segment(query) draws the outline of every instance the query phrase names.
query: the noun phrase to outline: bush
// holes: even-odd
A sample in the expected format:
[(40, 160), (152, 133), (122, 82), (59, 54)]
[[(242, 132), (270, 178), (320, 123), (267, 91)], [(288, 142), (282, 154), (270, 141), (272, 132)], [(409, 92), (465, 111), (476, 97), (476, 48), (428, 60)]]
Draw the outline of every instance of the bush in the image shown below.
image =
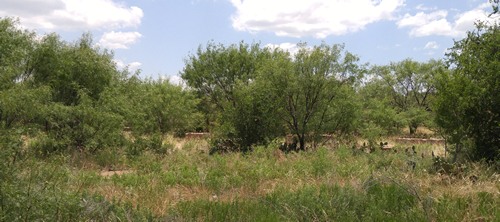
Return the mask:
[(100, 150), (95, 154), (94, 158), (96, 162), (100, 167), (110, 169), (114, 169), (118, 167), (122, 162), (121, 158), (121, 154), (118, 149), (109, 147), (111, 148), (109, 148)]
[(147, 150), (160, 155), (166, 155), (171, 149), (172, 151), (174, 147), (172, 144), (168, 143), (163, 144), (163, 137), (159, 134), (154, 134), (147, 137), (139, 137), (135, 139), (135, 141), (128, 145), (127, 148), (126, 152), (128, 156), (132, 157), (133, 156), (138, 156), (142, 154), (143, 152)]
[(88, 104), (83, 104), (76, 106), (66, 106), (59, 104), (55, 104), (46, 110), (45, 130), (47, 138), (42, 139), (39, 144), (43, 154), (49, 154), (55, 152), (63, 152), (71, 149), (75, 150), (87, 151), (93, 153), (106, 147), (110, 147), (122, 145), (124, 140), (122, 133), (123, 125), (123, 118), (116, 114), (101, 111)]
[(250, 147), (242, 147), (240, 141), (242, 140), (235, 138), (228, 139), (216, 138), (218, 139), (213, 139), (211, 142), (211, 146), (209, 152), (210, 156), (211, 155), (218, 153), (220, 154), (232, 152), (241, 152), (239, 151), (245, 152), (250, 151)]
[(466, 165), (458, 163), (459, 162), (452, 162), (449, 160), (438, 156), (434, 158), (433, 159), (433, 163), (430, 170), (431, 173), (438, 173), (453, 176), (457, 176), (461, 177), (465, 174), (467, 169)]
[(485, 159), (493, 161), (498, 161), (500, 157), (500, 115), (500, 91), (498, 68), (500, 64), (500, 51), (498, 47), (500, 43), (500, 25), (496, 23), (489, 26), (483, 23), (479, 23), (476, 30), (468, 32), (465, 39), (456, 42), (447, 55), (449, 64), (454, 67), (453, 72), (442, 74), (437, 80), (437, 86), (438, 94), (435, 107), (437, 124), (441, 127), (451, 143), (461, 146), (464, 139), (471, 139), (475, 145), (468, 147), (472, 152), (471, 157), (476, 160)]
[(66, 151), (67, 147), (67, 146), (70, 142), (66, 139), (61, 138), (58, 140), (45, 134), (40, 134), (35, 140), (30, 143), (30, 149), (32, 149), (35, 153), (37, 155), (44, 157), (46, 157), (52, 154), (61, 153), (62, 151)]

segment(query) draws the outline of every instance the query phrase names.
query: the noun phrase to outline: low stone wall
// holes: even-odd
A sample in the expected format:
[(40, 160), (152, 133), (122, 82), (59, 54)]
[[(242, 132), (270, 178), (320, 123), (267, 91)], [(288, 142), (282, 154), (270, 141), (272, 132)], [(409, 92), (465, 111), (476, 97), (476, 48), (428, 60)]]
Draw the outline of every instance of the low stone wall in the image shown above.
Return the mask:
[(444, 144), (445, 140), (443, 139), (431, 138), (427, 139), (417, 138), (396, 138), (395, 142), (396, 141), (398, 143), (406, 143), (419, 144), (423, 143), (436, 144)]
[(210, 133), (203, 132), (197, 133), (199, 132), (190, 132), (185, 134), (185, 139), (205, 139), (210, 137)]

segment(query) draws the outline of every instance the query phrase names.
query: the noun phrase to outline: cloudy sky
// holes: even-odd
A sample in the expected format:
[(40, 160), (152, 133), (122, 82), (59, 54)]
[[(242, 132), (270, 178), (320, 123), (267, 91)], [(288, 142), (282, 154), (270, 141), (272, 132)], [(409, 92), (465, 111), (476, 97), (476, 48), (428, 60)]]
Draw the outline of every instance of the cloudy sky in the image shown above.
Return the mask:
[(463, 38), (467, 30), (473, 30), (474, 21), (481, 20), (499, 21), (500, 17), (486, 18), (491, 9), (487, 0), (450, 0), (446, 1), (426, 0), (412, 1), (406, 0), (84, 0), (0, 0), (0, 17), (18, 17), (23, 27), (35, 30), (41, 35), (52, 32), (58, 32), (66, 41), (74, 41), (80, 37), (83, 32), (91, 32), (97, 45), (114, 50), (117, 64), (121, 66), (127, 65), (132, 69), (141, 69), (144, 77), (176, 76), (182, 70), (185, 58), (200, 46), (212, 40), (219, 43), (228, 44), (237, 43), (243, 40), (248, 43), (259, 42), (263, 45), (279, 46), (291, 50), (297, 42), (304, 42), (314, 45), (324, 42), (328, 44), (345, 43), (347, 50), (360, 56), (362, 62), (373, 64), (383, 64), (408, 58), (423, 61), (433, 58), (443, 58), (445, 50), (453, 45), (453, 41)]

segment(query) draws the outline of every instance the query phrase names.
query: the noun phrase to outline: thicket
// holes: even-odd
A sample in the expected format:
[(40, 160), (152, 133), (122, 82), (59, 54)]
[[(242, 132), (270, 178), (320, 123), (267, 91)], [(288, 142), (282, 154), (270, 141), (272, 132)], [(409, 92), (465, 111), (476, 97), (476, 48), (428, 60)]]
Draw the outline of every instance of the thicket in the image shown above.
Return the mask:
[(156, 80), (143, 80), (137, 77), (139, 73), (132, 74), (125, 70), (119, 71), (114, 63), (112, 53), (107, 50), (96, 47), (92, 42), (92, 37), (85, 33), (78, 41), (71, 43), (63, 41), (55, 34), (50, 34), (37, 41), (34, 33), (17, 28), (17, 21), (8, 18), (0, 20), (0, 38), (1, 42), (0, 53), (1, 86), (0, 91), (0, 127), (4, 130), (24, 129), (30, 131), (30, 137), (34, 139), (30, 144), (34, 150), (43, 155), (76, 150), (93, 153), (100, 150), (113, 147), (123, 147), (130, 141), (125, 139), (123, 131), (128, 129), (135, 138), (192, 130), (197, 123), (196, 108), (198, 101), (191, 92), (166, 81)]
[[(332, 135), (338, 138), (361, 137), (369, 140), (371, 146), (381, 137), (399, 133), (402, 128), (408, 128), (410, 136), (416, 134), (419, 127), (424, 126), (438, 132), (448, 140), (451, 152), (472, 154), (468, 158), (498, 160), (500, 133), (498, 83), (498, 24), (489, 25), (481, 24), (463, 40), (457, 41), (444, 61), (417, 62), (409, 59), (383, 66), (371, 66), (360, 63), (359, 58), (337, 44), (313, 46), (300, 43), (295, 54), (276, 48), (262, 47), (259, 43), (248, 44), (243, 42), (227, 46), (210, 42), (186, 58), (186, 65), (180, 74), (187, 86), (178, 86), (162, 80), (140, 79), (139, 74), (117, 69), (112, 52), (95, 46), (87, 33), (74, 43), (62, 41), (57, 34), (49, 34), (40, 39), (32, 32), (20, 29), (16, 20), (5, 18), (0, 20), (1, 55), (0, 60), (0, 123), (3, 130), (26, 129), (35, 140), (31, 145), (42, 155), (73, 150), (94, 152), (111, 147), (129, 146), (132, 141), (161, 137), (170, 132), (180, 137), (187, 131), (211, 131), (213, 151), (250, 151), (252, 146), (266, 144), (278, 137), (290, 136), (283, 148), (287, 151), (315, 148)], [(123, 130), (130, 131), (130, 137), (125, 139)]]

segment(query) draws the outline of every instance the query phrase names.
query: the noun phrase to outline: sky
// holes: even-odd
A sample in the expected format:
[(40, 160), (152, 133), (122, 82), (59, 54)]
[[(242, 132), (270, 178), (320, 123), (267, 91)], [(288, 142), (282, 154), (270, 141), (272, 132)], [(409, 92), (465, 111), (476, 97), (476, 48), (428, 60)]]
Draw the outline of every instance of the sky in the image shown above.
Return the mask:
[(346, 50), (359, 56), (360, 62), (378, 65), (383, 65), (409, 58), (419, 61), (444, 58), (445, 51), (453, 45), (454, 41), (464, 38), (467, 30), (473, 30), (475, 21), (480, 20), (492, 23), (500, 21), (500, 17), (488, 17), (492, 7), (486, 0), (310, 0), (0, 0), (0, 17), (10, 17), (19, 18), (21, 27), (36, 31), (39, 36), (56, 31), (65, 41), (74, 42), (84, 33), (92, 33), (96, 46), (113, 50), (116, 64), (120, 68), (128, 67), (132, 72), (139, 69), (143, 78), (170, 78), (174, 83), (179, 81), (179, 75), (185, 64), (185, 59), (197, 51), (199, 46), (204, 46), (211, 41), (227, 45), (241, 42), (252, 43), (259, 43), (263, 46), (280, 47), (293, 52), (297, 43), (305, 42), (309, 45), (330, 44), (345, 44)]

